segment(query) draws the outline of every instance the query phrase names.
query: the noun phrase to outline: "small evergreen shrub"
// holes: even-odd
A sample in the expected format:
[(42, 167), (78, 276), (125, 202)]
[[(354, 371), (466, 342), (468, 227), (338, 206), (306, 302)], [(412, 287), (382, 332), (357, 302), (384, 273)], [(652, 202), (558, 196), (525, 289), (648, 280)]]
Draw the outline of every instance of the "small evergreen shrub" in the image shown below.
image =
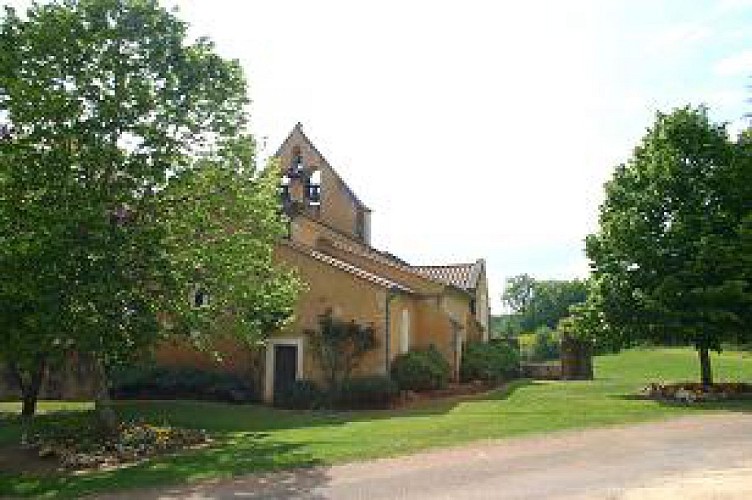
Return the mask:
[(481, 380), (487, 382), (498, 382), (506, 378), (511, 378), (517, 374), (519, 366), (519, 352), (506, 342), (471, 342), (466, 345), (463, 355), (460, 370), (460, 377), (462, 381)]
[(336, 405), (341, 408), (354, 409), (364, 409), (387, 408), (399, 393), (399, 389), (395, 381), (387, 376), (380, 375), (370, 376), (354, 377), (346, 380), (342, 383), (339, 389), (336, 400)]
[(287, 390), (275, 396), (274, 404), (279, 407), (288, 409), (309, 410), (319, 408), (324, 404), (325, 398), (323, 393), (316, 383), (306, 379), (296, 380), (296, 381), (287, 388)]
[(112, 373), (110, 394), (113, 398), (128, 399), (188, 399), (209, 400), (240, 403), (258, 401), (257, 395), (249, 381), (235, 374), (203, 370), (185, 367), (131, 366)]
[(434, 345), (428, 349), (411, 351), (397, 357), (392, 364), (392, 376), (400, 389), (418, 391), (444, 388), (450, 380), (451, 374), (451, 366)]

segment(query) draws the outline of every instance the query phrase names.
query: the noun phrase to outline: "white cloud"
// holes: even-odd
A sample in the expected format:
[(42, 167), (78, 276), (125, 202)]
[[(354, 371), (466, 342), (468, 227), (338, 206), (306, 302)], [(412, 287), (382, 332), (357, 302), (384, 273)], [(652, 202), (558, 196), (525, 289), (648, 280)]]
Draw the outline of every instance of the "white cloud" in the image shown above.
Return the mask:
[(696, 44), (709, 38), (713, 35), (713, 30), (707, 25), (703, 23), (681, 23), (661, 29), (654, 38), (654, 48), (663, 50), (672, 49), (686, 49), (691, 45)]
[(752, 74), (752, 49), (749, 49), (724, 58), (717, 62), (714, 67), (714, 72), (720, 76), (729, 76), (748, 75)]

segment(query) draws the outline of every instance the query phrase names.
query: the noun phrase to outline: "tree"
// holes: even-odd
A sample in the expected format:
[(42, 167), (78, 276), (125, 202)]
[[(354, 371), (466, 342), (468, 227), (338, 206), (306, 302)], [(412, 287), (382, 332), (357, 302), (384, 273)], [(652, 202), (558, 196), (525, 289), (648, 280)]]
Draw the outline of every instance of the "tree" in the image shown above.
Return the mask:
[(378, 347), (379, 343), (373, 327), (360, 325), (353, 321), (344, 321), (333, 316), (332, 310), (328, 310), (319, 317), (319, 329), (305, 331), (309, 339), (312, 351), (317, 359), (324, 374), (330, 394), (334, 395), (344, 381), (349, 379), (358, 362), (369, 352)]
[(529, 310), (533, 297), (535, 280), (527, 274), (522, 274), (508, 278), (506, 281), (502, 297), (502, 301), (515, 313), (522, 314)]
[(711, 123), (704, 108), (685, 107), (668, 114), (660, 114), (627, 164), (618, 166), (612, 179), (606, 185), (606, 198), (601, 208), (599, 232), (588, 237), (586, 246), (597, 288), (593, 301), (581, 313), (580, 323), (609, 338), (610, 343), (624, 345), (637, 340), (690, 342), (698, 351), (702, 384), (712, 384), (709, 350), (720, 350), (722, 342), (747, 333), (743, 315), (751, 305), (749, 270), (745, 269), (741, 236), (742, 221), (750, 212), (749, 197), (752, 184), (752, 165), (749, 145), (729, 139), (724, 125)]
[(514, 312), (515, 318), (511, 318), (509, 322), (516, 318), (520, 330), (533, 330), (541, 326), (552, 328), (556, 327), (560, 319), (568, 316), (570, 307), (585, 300), (587, 287), (586, 283), (580, 280), (536, 280), (525, 273), (508, 279), (502, 299), (509, 308)]
[[(0, 118), (6, 121), (0, 148), (0, 271), (4, 277), (0, 290), (0, 359), (13, 364), (24, 393), (24, 413), (33, 413), (40, 372), (70, 352), (88, 353), (98, 373), (97, 407), (110, 426), (114, 416), (108, 409), (106, 370), (155, 345), (161, 338), (180, 329), (168, 327), (185, 322), (176, 303), (191, 300), (186, 290), (185, 252), (175, 244), (187, 245), (185, 221), (206, 221), (205, 203), (182, 203), (180, 218), (165, 208), (166, 195), (190, 186), (201, 188), (214, 215), (223, 210), (223, 192), (204, 189), (212, 178), (225, 187), (236, 179), (246, 183), (236, 191), (222, 221), (225, 227), (256, 223), (261, 232), (246, 231), (249, 241), (241, 246), (234, 237), (225, 244), (216, 241), (216, 227), (199, 226), (210, 234), (192, 245), (205, 256), (215, 251), (200, 277), (204, 282), (219, 283), (233, 292), (221, 293), (218, 285), (210, 291), (222, 301), (199, 315), (207, 320), (232, 309), (249, 337), (288, 313), (292, 287), (284, 286), (278, 294), (266, 279), (281, 285), (285, 278), (269, 270), (271, 236), (281, 225), (279, 210), (268, 201), (269, 179), (255, 175), (250, 142), (242, 146), (246, 117), (246, 84), (238, 62), (221, 59), (207, 39), (187, 40), (185, 24), (159, 6), (156, 0), (57, 0), (44, 5), (34, 4), (22, 18), (9, 7), (0, 20)], [(221, 262), (245, 266), (247, 257), (231, 263), (238, 250), (253, 247), (252, 256), (264, 256), (253, 268), (257, 293), (237, 280), (249, 278), (246, 272), (235, 269), (220, 273)], [(255, 197), (248, 191), (259, 188), (265, 193)]]
[(165, 244), (174, 288), (182, 293), (172, 294), (163, 311), (171, 332), (187, 336), (198, 346), (210, 349), (212, 341), (217, 335), (231, 336), (247, 345), (253, 345), (281, 327), (292, 316), (294, 303), (302, 285), (292, 270), (274, 265), (274, 245), (286, 233), (286, 225), (281, 215), (278, 191), (279, 171), (274, 164), (260, 172), (256, 170), (251, 137), (244, 137), (228, 144), (227, 150), (216, 160), (202, 158), (191, 168), (177, 174), (161, 194), (162, 220), (166, 234)]

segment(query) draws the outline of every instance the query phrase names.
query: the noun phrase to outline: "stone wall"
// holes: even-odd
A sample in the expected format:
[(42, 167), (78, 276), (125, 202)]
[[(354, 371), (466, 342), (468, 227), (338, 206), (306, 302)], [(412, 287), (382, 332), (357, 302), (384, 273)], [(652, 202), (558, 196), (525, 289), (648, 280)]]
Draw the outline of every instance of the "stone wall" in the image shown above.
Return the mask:
[(558, 363), (521, 363), (521, 377), (543, 380), (558, 380), (562, 378), (562, 365)]
[[(59, 368), (48, 369), (40, 390), (40, 399), (71, 400), (88, 400), (92, 398), (94, 393), (93, 376), (89, 363), (80, 360), (78, 356), (71, 355)], [(7, 366), (0, 364), (0, 400), (20, 400), (20, 392), (9, 372)]]

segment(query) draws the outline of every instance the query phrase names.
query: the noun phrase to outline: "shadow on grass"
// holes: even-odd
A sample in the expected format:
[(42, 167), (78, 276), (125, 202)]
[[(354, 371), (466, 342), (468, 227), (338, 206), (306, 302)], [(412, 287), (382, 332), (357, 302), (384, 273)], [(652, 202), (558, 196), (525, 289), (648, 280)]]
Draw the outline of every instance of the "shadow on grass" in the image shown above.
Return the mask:
[[(27, 496), (34, 497), (77, 498), (84, 495), (107, 490), (119, 490), (233, 477), (251, 471), (270, 471), (294, 468), (306, 468), (286, 474), (284, 481), (277, 481), (267, 486), (276, 488), (270, 494), (274, 497), (285, 497), (294, 494), (313, 499), (312, 490), (325, 484), (327, 480), (326, 472), (319, 461), (304, 449), (303, 445), (275, 441), (262, 432), (222, 438), (209, 448), (189, 451), (180, 454), (155, 458), (147, 462), (115, 470), (76, 474), (65, 474), (46, 476), (18, 475), (0, 475), (0, 497), (14, 497)], [(211, 484), (197, 484), (195, 490), (211, 488)], [(263, 478), (256, 478), (259, 485), (263, 484)], [(125, 493), (123, 499), (130, 496)]]
[[(135, 418), (159, 424), (165, 422), (172, 425), (207, 429), (217, 439), (211, 447), (153, 459), (143, 463), (116, 470), (83, 474), (35, 475), (0, 475), (0, 497), (56, 497), (73, 498), (92, 493), (228, 478), (252, 472), (285, 471), (271, 480), (263, 474), (234, 479), (233, 488), (255, 494), (263, 493), (272, 498), (299, 497), (316, 498), (314, 490), (328, 482), (324, 461), (312, 452), (316, 442), (288, 442), (275, 437), (274, 430), (298, 429), (405, 417), (439, 415), (452, 411), (458, 404), (486, 401), (504, 400), (518, 389), (540, 383), (525, 379), (511, 382), (491, 392), (418, 402), (402, 409), (359, 412), (311, 412), (282, 410), (256, 405), (230, 405), (218, 403), (179, 401), (152, 401), (118, 402), (119, 411), (124, 418)], [(217, 486), (204, 482), (192, 487), (183, 487), (175, 495), (181, 497), (195, 493), (203, 497), (217, 496), (210, 492)], [(38, 425), (55, 421), (55, 412), (38, 417)], [(2, 423), (16, 424), (17, 418), (5, 416)], [(139, 492), (139, 497), (149, 497), (150, 491)], [(161, 488), (160, 494), (169, 494), (169, 489)], [(89, 417), (88, 412), (81, 412), (81, 418)], [(121, 498), (129, 498), (126, 491)]]
[(231, 405), (220, 403), (189, 401), (121, 401), (116, 403), (123, 418), (138, 419), (158, 424), (163, 423), (179, 426), (205, 429), (211, 432), (259, 432), (316, 427), (404, 417), (438, 415), (448, 413), (461, 404), (476, 401), (505, 399), (520, 388), (541, 384), (526, 378), (509, 382), (498, 388), (476, 394), (415, 401), (398, 409), (354, 411), (319, 410), (313, 411), (285, 410), (262, 405)]

